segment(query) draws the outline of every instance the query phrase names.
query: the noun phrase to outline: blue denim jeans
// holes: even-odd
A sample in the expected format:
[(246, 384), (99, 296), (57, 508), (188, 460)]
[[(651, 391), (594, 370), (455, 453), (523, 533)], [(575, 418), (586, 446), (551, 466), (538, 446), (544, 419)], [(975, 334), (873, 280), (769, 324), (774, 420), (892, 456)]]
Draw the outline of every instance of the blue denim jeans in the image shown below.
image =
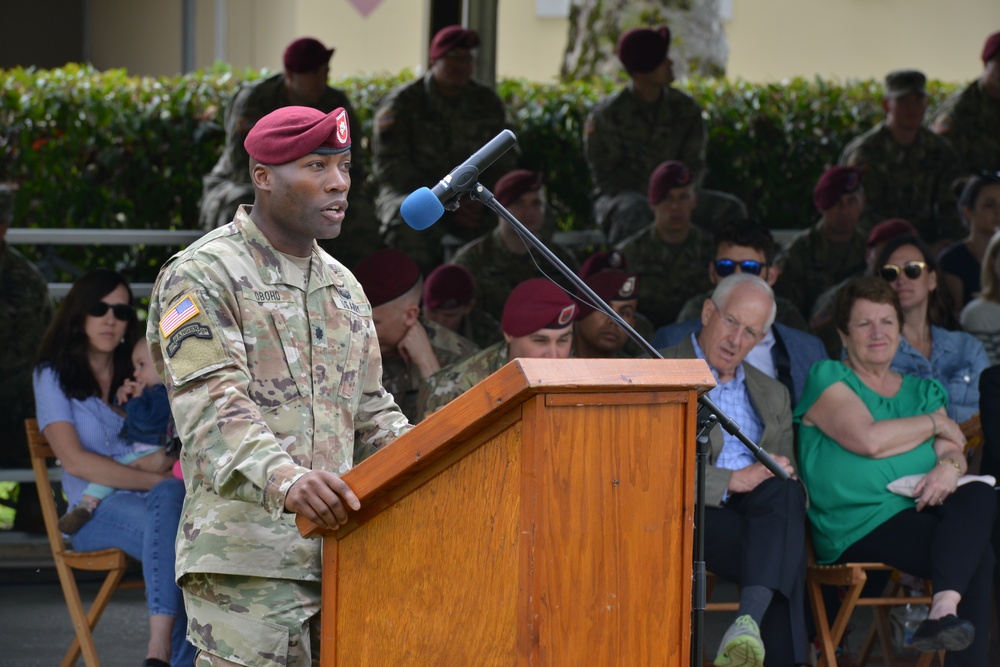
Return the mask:
[(149, 614), (173, 616), (175, 620), (172, 636), (173, 653), (171, 663), (173, 667), (192, 667), (194, 659), (194, 648), (186, 639), (187, 622), (181, 590), (175, 583), (175, 542), (185, 490), (181, 480), (169, 479), (160, 483), (145, 495), (122, 492), (114, 493), (99, 504), (93, 516), (72, 538), (73, 549), (92, 550), (116, 547), (141, 561)]

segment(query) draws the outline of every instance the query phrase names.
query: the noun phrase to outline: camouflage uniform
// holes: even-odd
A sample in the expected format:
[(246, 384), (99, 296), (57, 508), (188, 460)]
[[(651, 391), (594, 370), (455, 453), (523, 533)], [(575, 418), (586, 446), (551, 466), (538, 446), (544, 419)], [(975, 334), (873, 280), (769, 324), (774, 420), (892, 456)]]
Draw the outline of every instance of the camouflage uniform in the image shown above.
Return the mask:
[[(499, 322), (506, 300), (515, 286), (528, 279), (540, 277), (539, 267), (569, 290), (570, 284), (534, 249), (530, 255), (518, 255), (509, 251), (503, 241), (498, 225), (493, 231), (467, 244), (458, 250), (451, 261), (468, 269), (474, 277), (476, 305)], [(571, 251), (549, 240), (543, 234), (542, 239), (550, 250), (572, 270), (576, 271), (580, 265)]]
[(962, 173), (1000, 172), (1000, 99), (991, 98), (985, 93), (981, 80), (976, 80), (944, 102), (934, 123), (934, 131), (948, 140), (959, 155)]
[(648, 224), (653, 219), (647, 198), (649, 178), (656, 167), (665, 160), (677, 160), (685, 164), (695, 175), (696, 182), (700, 182), (705, 169), (705, 152), (707, 132), (701, 109), (691, 97), (671, 87), (665, 87), (661, 99), (653, 103), (646, 103), (637, 96), (630, 85), (598, 103), (587, 117), (583, 138), (585, 153), (594, 186), (594, 205), (595, 219), (608, 236), (609, 243), (616, 243)]
[[(471, 80), (457, 98), (446, 97), (438, 93), (430, 71), (423, 77), (394, 88), (381, 101), (376, 112), (372, 146), (374, 175), (378, 188), (376, 204), (384, 238), (389, 246), (402, 250), (412, 257), (426, 274), (444, 260), (440, 241), (447, 232), (467, 242), (485, 232), (483, 225), (472, 228), (459, 227), (449, 212), (437, 225), (418, 232), (408, 227), (402, 219), (399, 211), (402, 201), (416, 189), (436, 183), (509, 125), (503, 103), (493, 89)], [(498, 178), (515, 167), (516, 153), (508, 150), (479, 179), (486, 187), (491, 188)]]
[(421, 384), (417, 400), (417, 408), (418, 420), (422, 420), (429, 414), (444, 406), (505, 365), (509, 359), (509, 347), (505, 341), (501, 341), (453, 365), (443, 368)]
[(921, 238), (930, 244), (965, 237), (966, 231), (960, 219), (951, 186), (959, 174), (958, 156), (950, 144), (927, 129), (922, 127), (915, 142), (909, 146), (901, 146), (895, 142), (885, 122), (881, 122), (872, 129), (851, 141), (844, 150), (840, 160), (841, 165), (857, 166), (862, 169), (866, 203), (860, 223), (861, 231), (865, 234), (876, 224), (886, 219), (897, 217), (906, 219), (916, 228)]
[(856, 230), (851, 240), (845, 243), (833, 243), (822, 231), (820, 222), (812, 227), (796, 235), (786, 250), (780, 253), (776, 263), (782, 267), (780, 277), (775, 286), (775, 293), (792, 301), (804, 318), (809, 316), (816, 300), (823, 291), (849, 277), (863, 273), (866, 269), (866, 237)]
[[(215, 589), (214, 604), (205, 604), (185, 575), (250, 577), (259, 586), (274, 586), (275, 599), (287, 599), (287, 590), (321, 579), (320, 541), (300, 538), (292, 514), (285, 512), (285, 496), (292, 484), (312, 469), (342, 474), (354, 466), (356, 444), (378, 449), (408, 430), (407, 421), (381, 384), (381, 359), (369, 305), (359, 284), (345, 268), (314, 244), (308, 275), (274, 249), (241, 206), (233, 222), (210, 233), (169, 260), (162, 269), (151, 298), (147, 333), (151, 354), (167, 386), (182, 446), (181, 462), (187, 491), (178, 536), (176, 573), (191, 611), (188, 637), (197, 647), (244, 664), (285, 666), (285, 635), (246, 616), (246, 608), (224, 603), (239, 593), (228, 588)], [(314, 601), (302, 601), (300, 622), (306, 623)], [(258, 653), (249, 657), (243, 654), (251, 636)]]
[(52, 307), (45, 278), (37, 268), (9, 244), (0, 241), (0, 402), (3, 406), (0, 418), (0, 433), (4, 433), (4, 442), (0, 452), (0, 467), (30, 467), (30, 458), (25, 438), (24, 419), (34, 416), (34, 396), (32, 388), (32, 367), (41, 341), (52, 315)]
[[(226, 144), (213, 170), (202, 179), (204, 192), (200, 203), (199, 224), (208, 231), (232, 221), (237, 204), (253, 204), (254, 196), (249, 170), (249, 155), (244, 146), (248, 124), (252, 125), (268, 113), (291, 104), (287, 96), (283, 72), (245, 85), (235, 92), (225, 114)], [(348, 97), (342, 90), (327, 85), (326, 91), (313, 107), (326, 113), (342, 106), (348, 112), (351, 136), (359, 138), (353, 147), (351, 173), (353, 187), (349, 196), (349, 209), (340, 235), (336, 240), (322, 241), (324, 249), (335, 253), (340, 262), (349, 265), (379, 248), (380, 242), (373, 202), (364, 189), (367, 173), (359, 137), (364, 136)]]
[[(417, 407), (417, 394), (423, 380), (416, 369), (405, 363), (404, 359), (397, 357), (384, 360), (382, 383), (386, 390), (392, 394), (404, 415), (412, 422), (416, 423)], [(425, 330), (436, 358), (442, 368), (453, 364), (459, 360), (479, 351), (478, 346), (459, 334), (436, 323), (421, 319), (417, 321)]]
[(629, 271), (636, 274), (639, 279), (638, 298), (642, 313), (651, 321), (654, 329), (676, 321), (679, 312), (686, 299), (711, 287), (707, 268), (715, 255), (715, 246), (712, 236), (692, 225), (688, 239), (679, 245), (669, 245), (660, 240), (652, 224), (621, 242), (616, 248), (624, 254)]
[[(789, 327), (802, 331), (809, 332), (808, 322), (793, 302), (786, 298), (775, 295), (776, 311), (775, 321)], [(705, 292), (688, 299), (684, 304), (675, 322), (684, 322), (696, 318), (700, 318), (705, 300), (710, 298), (715, 288), (713, 287)]]

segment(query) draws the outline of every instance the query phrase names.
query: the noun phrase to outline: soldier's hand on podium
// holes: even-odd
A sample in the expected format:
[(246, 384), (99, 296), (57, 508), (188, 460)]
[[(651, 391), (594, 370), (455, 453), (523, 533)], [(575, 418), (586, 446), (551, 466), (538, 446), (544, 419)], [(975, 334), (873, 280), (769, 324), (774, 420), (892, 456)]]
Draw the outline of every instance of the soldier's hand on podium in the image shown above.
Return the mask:
[(338, 475), (325, 471), (311, 471), (298, 479), (288, 490), (285, 501), (285, 510), (301, 515), (320, 527), (335, 530), (348, 522), (348, 508), (357, 511), (360, 507), (360, 502), (348, 485)]

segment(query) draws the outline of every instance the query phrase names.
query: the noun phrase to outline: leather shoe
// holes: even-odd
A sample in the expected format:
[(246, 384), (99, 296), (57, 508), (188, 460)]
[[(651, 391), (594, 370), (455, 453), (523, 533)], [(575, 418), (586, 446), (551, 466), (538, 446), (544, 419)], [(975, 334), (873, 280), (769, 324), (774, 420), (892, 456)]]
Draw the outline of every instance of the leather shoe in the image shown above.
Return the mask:
[(912, 645), (918, 650), (924, 652), (949, 651), (960, 651), (968, 648), (974, 640), (975, 634), (975, 628), (971, 622), (959, 618), (953, 614), (949, 614), (938, 619), (925, 619), (918, 627), (913, 636)]

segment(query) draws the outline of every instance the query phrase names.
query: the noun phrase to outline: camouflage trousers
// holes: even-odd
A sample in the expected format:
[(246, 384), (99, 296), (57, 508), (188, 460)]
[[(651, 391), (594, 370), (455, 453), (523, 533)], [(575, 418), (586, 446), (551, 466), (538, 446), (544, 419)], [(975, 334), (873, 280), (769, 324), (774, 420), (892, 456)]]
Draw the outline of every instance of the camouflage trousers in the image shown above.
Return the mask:
[(196, 667), (312, 667), (319, 664), (319, 644), (321, 583), (313, 582), (208, 573), (186, 574), (181, 581), (188, 618), (188, 639), (199, 650), (195, 662)]

